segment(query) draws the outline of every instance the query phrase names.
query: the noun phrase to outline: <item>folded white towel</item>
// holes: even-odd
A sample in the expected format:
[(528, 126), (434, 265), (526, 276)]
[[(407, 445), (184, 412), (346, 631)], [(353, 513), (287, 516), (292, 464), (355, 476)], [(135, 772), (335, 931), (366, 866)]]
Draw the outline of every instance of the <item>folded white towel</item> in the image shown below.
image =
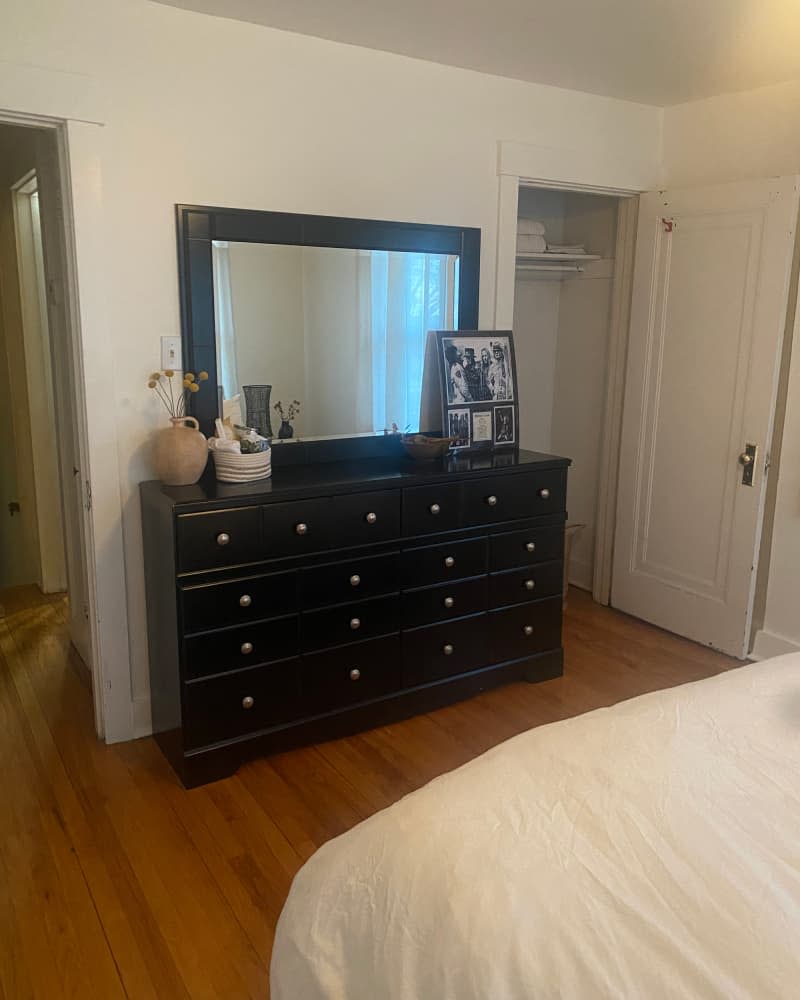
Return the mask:
[(561, 244), (547, 243), (547, 251), (553, 253), (576, 254), (585, 254), (585, 245), (581, 244)]
[(545, 236), (545, 228), (543, 223), (535, 220), (520, 218), (518, 220), (517, 233), (523, 235)]
[(518, 235), (517, 240), (517, 253), (527, 253), (544, 252), (547, 248), (546, 240), (543, 236), (533, 235)]

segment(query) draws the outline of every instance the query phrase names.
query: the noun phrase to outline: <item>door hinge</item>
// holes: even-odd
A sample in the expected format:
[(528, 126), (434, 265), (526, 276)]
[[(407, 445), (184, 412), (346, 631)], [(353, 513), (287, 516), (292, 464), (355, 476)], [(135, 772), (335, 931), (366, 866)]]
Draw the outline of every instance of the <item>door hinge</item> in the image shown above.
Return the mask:
[(85, 508), (88, 513), (92, 510), (92, 494), (90, 482), (87, 478), (85, 481)]

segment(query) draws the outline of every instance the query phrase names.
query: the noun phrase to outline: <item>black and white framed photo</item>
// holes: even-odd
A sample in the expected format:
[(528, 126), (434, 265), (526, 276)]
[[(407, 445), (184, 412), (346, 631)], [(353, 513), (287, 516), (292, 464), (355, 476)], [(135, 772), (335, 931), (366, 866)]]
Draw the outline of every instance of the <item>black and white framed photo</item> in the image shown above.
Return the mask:
[[(439, 368), (444, 432), (458, 439), (457, 449), (486, 449), (517, 447), (518, 387), (512, 331), (435, 331)], [(468, 429), (466, 434), (450, 432), (450, 414), (456, 410), (467, 413)], [(504, 414), (499, 424), (496, 413), (500, 407)]]
[(470, 410), (465, 408), (448, 408), (447, 413), (447, 434), (452, 440), (452, 450), (463, 450), (471, 447)]
[(515, 409), (513, 405), (499, 406), (494, 408), (494, 435), (493, 439), (495, 446), (500, 446), (514, 444), (516, 443), (516, 430)]

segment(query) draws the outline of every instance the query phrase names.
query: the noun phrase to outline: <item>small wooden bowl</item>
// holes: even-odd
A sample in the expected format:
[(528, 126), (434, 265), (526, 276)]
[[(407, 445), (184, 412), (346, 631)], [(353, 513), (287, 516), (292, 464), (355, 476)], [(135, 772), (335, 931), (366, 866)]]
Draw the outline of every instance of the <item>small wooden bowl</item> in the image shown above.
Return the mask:
[(432, 461), (445, 455), (450, 449), (454, 439), (449, 437), (441, 438), (418, 434), (401, 436), (401, 442), (407, 454), (416, 461)]

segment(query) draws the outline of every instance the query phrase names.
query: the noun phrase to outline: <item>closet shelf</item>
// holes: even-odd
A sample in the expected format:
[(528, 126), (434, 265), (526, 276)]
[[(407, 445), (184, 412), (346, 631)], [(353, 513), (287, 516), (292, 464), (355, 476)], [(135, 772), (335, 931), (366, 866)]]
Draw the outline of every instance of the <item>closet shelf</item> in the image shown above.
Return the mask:
[(517, 254), (516, 259), (516, 268), (518, 272), (548, 274), (565, 277), (570, 274), (582, 273), (584, 269), (581, 265), (590, 262), (601, 260), (601, 255), (587, 254), (545, 253), (537, 253)]

